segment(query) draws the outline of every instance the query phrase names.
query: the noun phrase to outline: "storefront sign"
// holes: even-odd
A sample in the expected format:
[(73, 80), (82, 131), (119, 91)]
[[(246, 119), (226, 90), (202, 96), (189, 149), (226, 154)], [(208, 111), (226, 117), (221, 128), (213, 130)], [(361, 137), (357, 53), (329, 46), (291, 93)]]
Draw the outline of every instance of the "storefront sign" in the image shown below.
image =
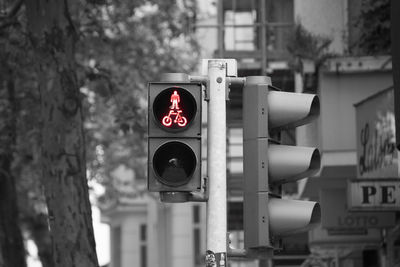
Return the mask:
[(322, 213), (321, 222), (323, 228), (332, 229), (354, 229), (383, 228), (395, 226), (395, 212), (351, 212), (347, 210), (346, 199), (346, 188), (328, 188), (320, 191), (320, 201)]
[(381, 178), (379, 179), (358, 179), (350, 181), (348, 185), (348, 203), (351, 210), (361, 210), (366, 209), (371, 210), (375, 209), (380, 211), (387, 210), (400, 210), (400, 179), (397, 178), (393, 179), (387, 179)]
[(356, 109), (357, 153), (357, 179), (350, 182), (348, 186), (348, 202), (350, 210), (387, 211), (392, 210), (400, 210), (400, 180), (398, 177), (398, 153), (396, 148), (395, 131), (394, 100), (394, 93), (393, 88), (389, 88), (370, 97), (355, 105)]
[(394, 95), (393, 88), (389, 88), (355, 105), (356, 109), (357, 152), (358, 162), (357, 170), (358, 178), (380, 178), (397, 177), (398, 173), (397, 167), (398, 165), (398, 154), (396, 149), (395, 130), (394, 101)]

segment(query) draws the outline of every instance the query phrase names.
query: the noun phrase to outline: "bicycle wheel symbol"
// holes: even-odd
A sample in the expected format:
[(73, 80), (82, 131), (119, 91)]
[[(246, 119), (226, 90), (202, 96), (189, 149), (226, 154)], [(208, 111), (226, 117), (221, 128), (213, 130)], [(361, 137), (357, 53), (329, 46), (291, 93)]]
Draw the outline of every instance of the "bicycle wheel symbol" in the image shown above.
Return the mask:
[(178, 121), (177, 124), (181, 127), (182, 127), (186, 126), (187, 122), (187, 119), (185, 117), (181, 116)]
[(171, 126), (172, 122), (172, 121), (171, 117), (167, 116), (164, 116), (162, 120), (162, 124), (168, 127), (169, 126)]

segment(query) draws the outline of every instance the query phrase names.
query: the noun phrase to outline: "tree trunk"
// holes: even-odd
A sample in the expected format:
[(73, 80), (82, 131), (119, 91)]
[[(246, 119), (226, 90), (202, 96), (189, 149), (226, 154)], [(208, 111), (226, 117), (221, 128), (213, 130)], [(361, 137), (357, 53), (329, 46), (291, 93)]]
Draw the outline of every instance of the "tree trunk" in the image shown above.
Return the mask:
[(54, 262), (53, 262), (51, 246), (51, 241), (48, 230), (47, 216), (43, 214), (37, 214), (35, 218), (34, 216), (29, 223), (30, 233), (31, 231), (31, 237), (35, 243), (38, 249), (38, 256), (40, 260), (43, 267), (51, 267), (55, 266)]
[(0, 125), (0, 130), (1, 134), (0, 139), (0, 267), (6, 267), (10, 266), (21, 267), (26, 267), (25, 254), (25, 250), (21, 231), (19, 225), (17, 199), (15, 180), (11, 172), (11, 166), (13, 158), (14, 147), (16, 143), (16, 120), (17, 112), (15, 98), (15, 92), (13, 76), (10, 70), (6, 66), (2, 72), (5, 79), (0, 79), (0, 98), (3, 99), (0, 109), (0, 117), (4, 120)]
[(69, 15), (67, 1), (55, 0), (51, 1), (43, 0), (26, 1), (26, 7), (29, 29), (29, 34), (35, 51), (37, 68), (39, 79), (38, 83), (41, 96), (42, 140), (42, 181), (47, 204), (54, 263), (56, 267), (87, 267), (98, 266), (92, 222), (86, 175), (85, 148), (81, 100), (75, 70), (74, 47), (77, 35)]

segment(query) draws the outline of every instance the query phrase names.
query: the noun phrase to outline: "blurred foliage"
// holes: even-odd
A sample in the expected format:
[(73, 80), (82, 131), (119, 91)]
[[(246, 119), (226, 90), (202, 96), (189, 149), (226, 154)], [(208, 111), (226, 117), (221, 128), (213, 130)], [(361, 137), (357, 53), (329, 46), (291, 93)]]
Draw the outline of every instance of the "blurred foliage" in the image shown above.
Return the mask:
[[(294, 28), (293, 34), (290, 38), (288, 47), (287, 48), (292, 57), (292, 61), (290, 63), (292, 69), (303, 74), (303, 92), (310, 93), (317, 93), (319, 85), (319, 72), (321, 67), (327, 59), (335, 56), (335, 54), (329, 51), (329, 47), (332, 41), (329, 37), (314, 34), (310, 32), (299, 23), (297, 23)], [(303, 64), (307, 61), (312, 62), (314, 69), (313, 73), (304, 73)]]
[(361, 50), (363, 54), (371, 55), (382, 54), (390, 54), (391, 43), (390, 24), (390, 0), (362, 0), (361, 11), (359, 19), (356, 22), (355, 26), (359, 27), (361, 35), (358, 43), (357, 44)]
[(315, 65), (320, 65), (328, 58), (334, 56), (333, 54), (329, 52), (329, 47), (332, 41), (333, 40), (327, 37), (314, 34), (309, 31), (301, 24), (297, 23), (294, 28), (293, 34), (291, 36), (288, 42), (289, 44), (287, 48), (290, 53), (297, 62), (298, 59), (305, 60), (309, 60), (315, 63)]
[(194, 2), (188, 1), (170, 1), (114, 1), (107, 4), (88, 3), (78, 11), (80, 32), (82, 36), (78, 46), (77, 58), (80, 66), (81, 91), (85, 96), (87, 114), (85, 126), (87, 130), (88, 160), (88, 165), (90, 176), (106, 186), (106, 193), (115, 191), (110, 173), (121, 164), (135, 171), (136, 179), (143, 182), (146, 174), (146, 149), (145, 142), (147, 127), (147, 83), (159, 79), (160, 74), (164, 72), (180, 72), (191, 73), (198, 62), (199, 48), (194, 38), (194, 33), (189, 31), (190, 25), (194, 18), (195, 8)]

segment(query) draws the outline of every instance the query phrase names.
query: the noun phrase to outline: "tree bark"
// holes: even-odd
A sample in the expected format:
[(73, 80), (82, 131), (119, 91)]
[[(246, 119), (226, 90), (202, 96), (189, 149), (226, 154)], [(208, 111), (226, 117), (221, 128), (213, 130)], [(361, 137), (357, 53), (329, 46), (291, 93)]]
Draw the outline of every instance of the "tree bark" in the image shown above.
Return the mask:
[(5, 267), (9, 266), (22, 267), (26, 267), (25, 255), (25, 250), (21, 231), (19, 226), (18, 213), (17, 196), (15, 180), (11, 171), (11, 167), (13, 160), (13, 154), (16, 143), (16, 118), (17, 114), (15, 95), (15, 87), (12, 73), (7, 66), (3, 66), (2, 75), (5, 78), (0, 77), (0, 96), (4, 101), (0, 108), (0, 116), (4, 119), (0, 126), (1, 137), (0, 138), (0, 267)]
[(43, 214), (39, 214), (31, 220), (29, 225), (31, 234), (31, 237), (35, 243), (38, 249), (38, 256), (40, 260), (43, 267), (51, 267), (55, 266), (53, 261), (51, 245), (51, 241), (48, 230), (47, 216)]
[(81, 102), (75, 69), (74, 48), (77, 35), (69, 14), (67, 0), (33, 0), (26, 2), (26, 7), (29, 29), (29, 33), (36, 56), (36, 65), (39, 78), (38, 85), (41, 96), (42, 140), (42, 181), (48, 209), (48, 216), (52, 241), (52, 250), (55, 267), (86, 267), (99, 266), (96, 253), (86, 175), (85, 146), (83, 127), (83, 119)]

